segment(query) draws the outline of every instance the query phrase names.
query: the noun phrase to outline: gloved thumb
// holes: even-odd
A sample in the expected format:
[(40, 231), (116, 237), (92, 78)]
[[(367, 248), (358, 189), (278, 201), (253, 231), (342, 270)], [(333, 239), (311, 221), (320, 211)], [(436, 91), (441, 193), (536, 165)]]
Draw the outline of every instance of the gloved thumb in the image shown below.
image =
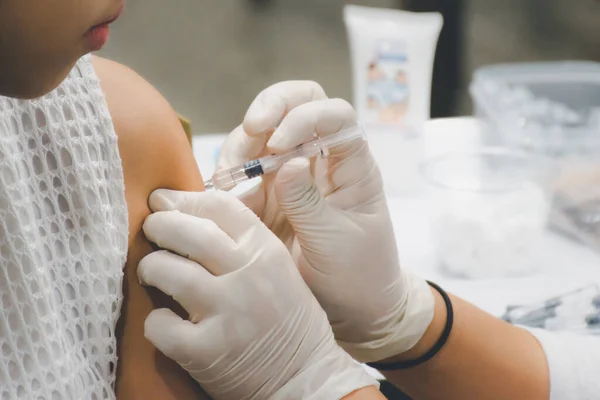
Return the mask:
[(291, 160), (282, 166), (277, 173), (274, 180), (274, 184), (275, 194), (280, 208), (294, 228), (297, 234), (302, 230), (300, 224), (304, 224), (308, 223), (312, 224), (320, 222), (320, 218), (329, 206), (314, 181), (310, 169), (310, 160), (303, 158), (297, 158)]
[(194, 342), (197, 333), (193, 323), (182, 318), (169, 309), (156, 309), (151, 312), (145, 321), (144, 330), (145, 337), (158, 349), (168, 357), (181, 364), (188, 363), (193, 354), (189, 353), (189, 344)]
[(189, 197), (189, 193), (187, 192), (164, 189), (158, 189), (151, 193), (149, 200), (149, 206), (152, 212), (182, 210), (187, 205)]

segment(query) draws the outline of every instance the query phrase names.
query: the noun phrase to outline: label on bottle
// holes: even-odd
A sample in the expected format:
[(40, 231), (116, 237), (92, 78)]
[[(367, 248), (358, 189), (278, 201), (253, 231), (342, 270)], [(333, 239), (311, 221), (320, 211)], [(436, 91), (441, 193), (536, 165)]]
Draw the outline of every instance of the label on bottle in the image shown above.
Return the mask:
[(366, 110), (369, 115), (367, 120), (382, 123), (402, 123), (408, 110), (410, 99), (410, 93), (408, 81), (408, 56), (405, 42), (401, 40), (378, 40), (374, 46), (374, 55), (367, 66), (368, 82), (366, 97)]

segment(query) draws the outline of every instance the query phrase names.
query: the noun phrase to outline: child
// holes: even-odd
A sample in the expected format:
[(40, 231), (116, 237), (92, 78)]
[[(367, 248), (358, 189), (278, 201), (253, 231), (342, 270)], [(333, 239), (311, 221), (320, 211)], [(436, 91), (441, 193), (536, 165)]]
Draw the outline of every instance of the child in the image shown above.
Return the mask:
[(181, 399), (204, 398), (200, 389), (181, 368), (158, 352), (144, 337), (143, 323), (150, 310), (167, 304), (170, 300), (140, 287), (135, 271), (138, 261), (152, 249), (141, 232), (141, 225), (148, 213), (147, 198), (154, 189), (162, 187), (184, 190), (203, 190), (202, 180), (176, 115), (159, 93), (132, 71), (116, 63), (85, 55), (104, 46), (108, 36), (108, 24), (117, 18), (123, 7), (122, 0), (0, 0), (0, 399), (26, 399)]

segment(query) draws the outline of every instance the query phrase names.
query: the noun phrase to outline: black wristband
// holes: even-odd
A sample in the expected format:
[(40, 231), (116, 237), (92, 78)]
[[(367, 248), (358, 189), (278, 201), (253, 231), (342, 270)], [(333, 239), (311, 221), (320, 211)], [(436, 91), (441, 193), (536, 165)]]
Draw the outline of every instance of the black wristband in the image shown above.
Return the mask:
[(436, 356), (446, 343), (448, 339), (453, 326), (454, 314), (452, 303), (447, 293), (440, 287), (433, 282), (427, 281), (429, 285), (439, 292), (443, 299), (447, 310), (447, 316), (445, 325), (441, 335), (435, 344), (426, 353), (414, 360), (403, 361), (392, 363), (379, 363), (381, 362), (366, 363), (371, 367), (381, 371), (399, 370), (412, 368), (422, 364), (428, 361), (435, 356)]

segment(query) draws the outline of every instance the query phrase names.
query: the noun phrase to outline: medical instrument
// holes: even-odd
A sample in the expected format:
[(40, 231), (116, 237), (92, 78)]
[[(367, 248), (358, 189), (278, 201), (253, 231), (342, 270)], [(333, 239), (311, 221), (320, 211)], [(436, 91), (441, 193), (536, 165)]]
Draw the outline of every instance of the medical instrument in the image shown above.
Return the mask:
[(285, 163), (294, 158), (301, 157), (310, 158), (317, 155), (324, 157), (328, 155), (329, 149), (345, 144), (358, 139), (366, 140), (366, 134), (363, 125), (357, 125), (331, 135), (320, 138), (315, 135), (315, 139), (299, 146), (285, 153), (270, 155), (249, 161), (243, 165), (234, 167), (224, 170), (215, 172), (211, 179), (204, 182), (206, 190), (214, 189), (219, 190), (228, 190), (245, 181), (276, 171)]
[(600, 334), (600, 288), (596, 285), (590, 285), (568, 293), (548, 299), (540, 303), (527, 306), (509, 306), (502, 319), (510, 323), (555, 331), (570, 331), (591, 334)]

